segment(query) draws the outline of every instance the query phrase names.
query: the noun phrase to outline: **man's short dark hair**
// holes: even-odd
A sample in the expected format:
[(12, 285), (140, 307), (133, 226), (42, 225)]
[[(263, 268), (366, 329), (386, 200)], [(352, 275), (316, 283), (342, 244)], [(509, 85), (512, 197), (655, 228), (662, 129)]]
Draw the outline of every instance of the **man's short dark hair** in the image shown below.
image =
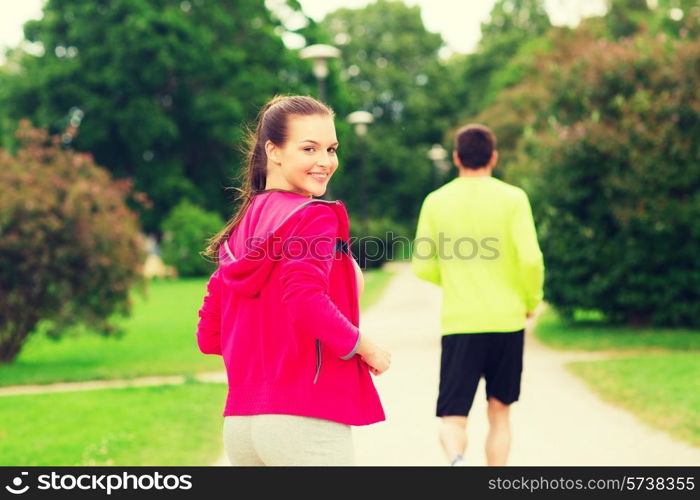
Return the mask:
[(490, 160), (496, 145), (496, 140), (492, 131), (487, 127), (477, 124), (469, 124), (458, 130), (455, 140), (455, 146), (459, 159), (464, 167), (472, 169), (478, 169), (486, 166)]

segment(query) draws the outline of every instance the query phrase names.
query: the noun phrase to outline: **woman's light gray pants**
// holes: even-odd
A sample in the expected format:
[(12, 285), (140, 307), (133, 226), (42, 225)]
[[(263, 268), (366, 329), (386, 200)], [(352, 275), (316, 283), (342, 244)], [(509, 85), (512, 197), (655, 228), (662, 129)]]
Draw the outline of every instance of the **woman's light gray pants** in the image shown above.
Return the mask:
[(351, 426), (323, 419), (290, 415), (265, 414), (248, 416), (228, 416), (224, 418), (223, 434), (225, 451), (232, 465), (237, 466), (345, 466), (354, 465), (354, 449), (352, 437)]

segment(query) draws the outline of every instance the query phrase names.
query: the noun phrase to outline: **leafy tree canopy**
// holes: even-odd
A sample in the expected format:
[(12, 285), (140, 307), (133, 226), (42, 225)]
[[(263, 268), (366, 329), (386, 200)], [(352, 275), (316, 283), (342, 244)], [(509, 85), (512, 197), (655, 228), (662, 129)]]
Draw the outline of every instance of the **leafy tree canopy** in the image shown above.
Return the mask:
[(154, 208), (142, 215), (146, 229), (154, 231), (171, 208), (183, 198), (222, 214), (230, 214), (230, 201), (224, 196), (222, 187), (229, 184), (241, 157), (235, 148), (242, 136), (241, 122), (252, 119), (261, 105), (275, 93), (309, 92), (309, 65), (285, 47), (280, 36), (287, 31), (260, 0), (156, 0), (145, 2), (126, 0), (48, 0), (42, 19), (25, 24), (26, 39), (42, 45), (44, 54), (23, 56), (19, 70), (4, 82), (0, 103), (14, 121), (25, 116), (55, 132), (64, 132), (64, 143), (91, 153), (118, 178), (133, 177), (137, 189), (149, 194)]

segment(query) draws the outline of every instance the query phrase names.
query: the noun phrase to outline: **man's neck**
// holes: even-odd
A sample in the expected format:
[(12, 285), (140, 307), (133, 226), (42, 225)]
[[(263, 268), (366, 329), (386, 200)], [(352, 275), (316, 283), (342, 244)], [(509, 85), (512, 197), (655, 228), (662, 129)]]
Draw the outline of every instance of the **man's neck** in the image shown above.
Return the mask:
[(486, 177), (492, 177), (492, 168), (488, 167), (478, 168), (480, 169), (459, 168), (459, 177), (471, 178)]

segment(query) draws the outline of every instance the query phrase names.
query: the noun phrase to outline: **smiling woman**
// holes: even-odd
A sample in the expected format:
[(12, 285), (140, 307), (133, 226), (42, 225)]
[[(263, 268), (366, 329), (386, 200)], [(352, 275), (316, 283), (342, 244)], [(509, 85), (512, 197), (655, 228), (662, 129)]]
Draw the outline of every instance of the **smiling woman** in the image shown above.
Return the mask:
[(232, 465), (349, 465), (354, 462), (351, 425), (366, 425), (384, 420), (384, 413), (370, 374), (379, 375), (389, 368), (390, 354), (359, 333), (359, 292), (362, 276), (349, 251), (349, 221), (342, 202), (319, 200), (338, 166), (337, 142), (332, 109), (308, 96), (290, 96), (273, 98), (260, 112), (256, 128), (249, 141), (248, 163), (243, 183), (240, 208), (223, 230), (213, 237), (205, 253), (217, 261), (218, 267), (209, 280), (196, 334), (201, 352), (222, 356), (227, 369), (229, 388), (224, 413), (224, 446)]
[(338, 159), (336, 153), (338, 146), (332, 117), (328, 115), (312, 115), (308, 116), (297, 116), (290, 120), (287, 140), (281, 147), (268, 140), (265, 146), (269, 166), (267, 172), (266, 189), (280, 189), (295, 192), (310, 197), (323, 195), (332, 176), (338, 167)]

